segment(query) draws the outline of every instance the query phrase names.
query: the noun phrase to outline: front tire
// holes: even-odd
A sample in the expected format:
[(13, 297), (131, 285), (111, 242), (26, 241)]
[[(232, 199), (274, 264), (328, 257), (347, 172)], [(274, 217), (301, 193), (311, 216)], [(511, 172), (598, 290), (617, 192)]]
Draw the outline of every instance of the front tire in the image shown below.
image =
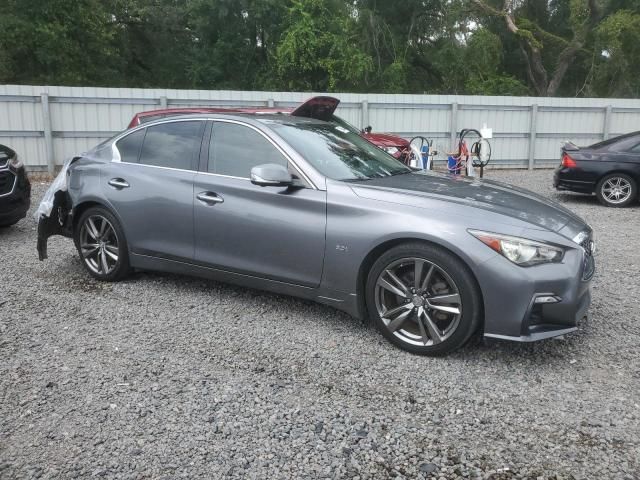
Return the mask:
[(463, 262), (446, 250), (426, 243), (408, 243), (391, 248), (375, 262), (369, 273), (366, 285), (366, 303), (369, 314), (378, 330), (390, 341), (402, 349), (416, 354), (436, 356), (448, 354), (464, 345), (479, 326), (482, 314), (481, 294), (472, 274)]
[(632, 203), (637, 198), (638, 194), (637, 185), (633, 178), (625, 174), (619, 173), (614, 173), (604, 176), (598, 183), (596, 189), (596, 194), (599, 201), (604, 205), (610, 207), (625, 207)]
[(12, 226), (18, 223), (20, 219), (16, 219), (9, 222), (4, 223), (0, 223), (0, 228), (7, 228)]
[(120, 280), (130, 273), (130, 268), (127, 243), (121, 225), (115, 216), (104, 207), (97, 206), (87, 209), (81, 216), (74, 231), (74, 240), (83, 265), (90, 275), (99, 280), (108, 282)]

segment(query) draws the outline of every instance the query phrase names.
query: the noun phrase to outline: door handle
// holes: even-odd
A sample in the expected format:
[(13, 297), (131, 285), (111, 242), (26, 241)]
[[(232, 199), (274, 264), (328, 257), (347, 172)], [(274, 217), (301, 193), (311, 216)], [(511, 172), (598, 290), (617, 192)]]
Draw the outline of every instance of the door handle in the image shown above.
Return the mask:
[(127, 188), (130, 186), (128, 182), (121, 178), (113, 178), (108, 181), (109, 185), (117, 189), (120, 189)]
[(212, 204), (223, 203), (224, 201), (222, 197), (213, 192), (202, 192), (198, 194), (197, 194), (196, 198), (201, 201), (208, 204)]

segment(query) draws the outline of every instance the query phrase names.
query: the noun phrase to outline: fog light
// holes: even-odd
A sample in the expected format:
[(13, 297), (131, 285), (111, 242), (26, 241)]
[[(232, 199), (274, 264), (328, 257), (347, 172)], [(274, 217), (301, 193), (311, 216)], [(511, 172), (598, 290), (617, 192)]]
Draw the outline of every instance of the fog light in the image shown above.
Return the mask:
[(562, 300), (560, 297), (551, 295), (546, 295), (542, 296), (537, 296), (534, 302), (536, 304), (548, 304), (557, 303), (561, 301)]

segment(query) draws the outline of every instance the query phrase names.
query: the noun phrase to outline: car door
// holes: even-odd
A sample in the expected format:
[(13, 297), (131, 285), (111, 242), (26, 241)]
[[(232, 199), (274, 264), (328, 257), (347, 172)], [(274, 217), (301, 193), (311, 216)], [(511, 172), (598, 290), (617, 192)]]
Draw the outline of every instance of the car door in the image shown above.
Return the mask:
[(164, 122), (134, 131), (116, 142), (116, 160), (107, 165), (101, 175), (105, 194), (121, 221), (132, 253), (181, 260), (193, 261), (194, 240), (193, 235), (193, 181), (198, 162), (203, 133), (207, 122), (202, 120)]
[(264, 134), (254, 127), (233, 121), (214, 121), (206, 140), (208, 152), (202, 171), (196, 174), (194, 182), (195, 202), (194, 206), (195, 258), (198, 263), (229, 271), (310, 287), (318, 286), (321, 279), (324, 256), (326, 217), (326, 193), (301, 180), (297, 187), (261, 187), (250, 183), (251, 167), (261, 164), (274, 163), (285, 165), (294, 173), (299, 173), (281, 149)]

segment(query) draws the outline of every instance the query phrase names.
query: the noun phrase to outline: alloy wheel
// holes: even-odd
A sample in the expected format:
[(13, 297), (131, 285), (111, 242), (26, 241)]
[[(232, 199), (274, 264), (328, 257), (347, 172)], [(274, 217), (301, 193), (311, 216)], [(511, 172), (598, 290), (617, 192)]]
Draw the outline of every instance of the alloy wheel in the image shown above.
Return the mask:
[(602, 195), (606, 201), (612, 204), (620, 204), (629, 200), (633, 189), (631, 183), (626, 179), (622, 177), (611, 177), (604, 182), (601, 187), (601, 191)]
[(119, 244), (116, 232), (112, 224), (104, 217), (100, 215), (93, 215), (86, 218), (81, 227), (80, 234), (80, 250), (83, 260), (90, 270), (98, 275), (105, 276), (113, 272), (118, 263), (119, 255)]
[(459, 290), (452, 278), (440, 267), (434, 263), (421, 258), (404, 258), (393, 262), (384, 269), (378, 277), (375, 288), (375, 303), (377, 311), (387, 329), (402, 341), (412, 345), (423, 346), (431, 346), (439, 344), (451, 337), (459, 324), (462, 313), (462, 302)]

